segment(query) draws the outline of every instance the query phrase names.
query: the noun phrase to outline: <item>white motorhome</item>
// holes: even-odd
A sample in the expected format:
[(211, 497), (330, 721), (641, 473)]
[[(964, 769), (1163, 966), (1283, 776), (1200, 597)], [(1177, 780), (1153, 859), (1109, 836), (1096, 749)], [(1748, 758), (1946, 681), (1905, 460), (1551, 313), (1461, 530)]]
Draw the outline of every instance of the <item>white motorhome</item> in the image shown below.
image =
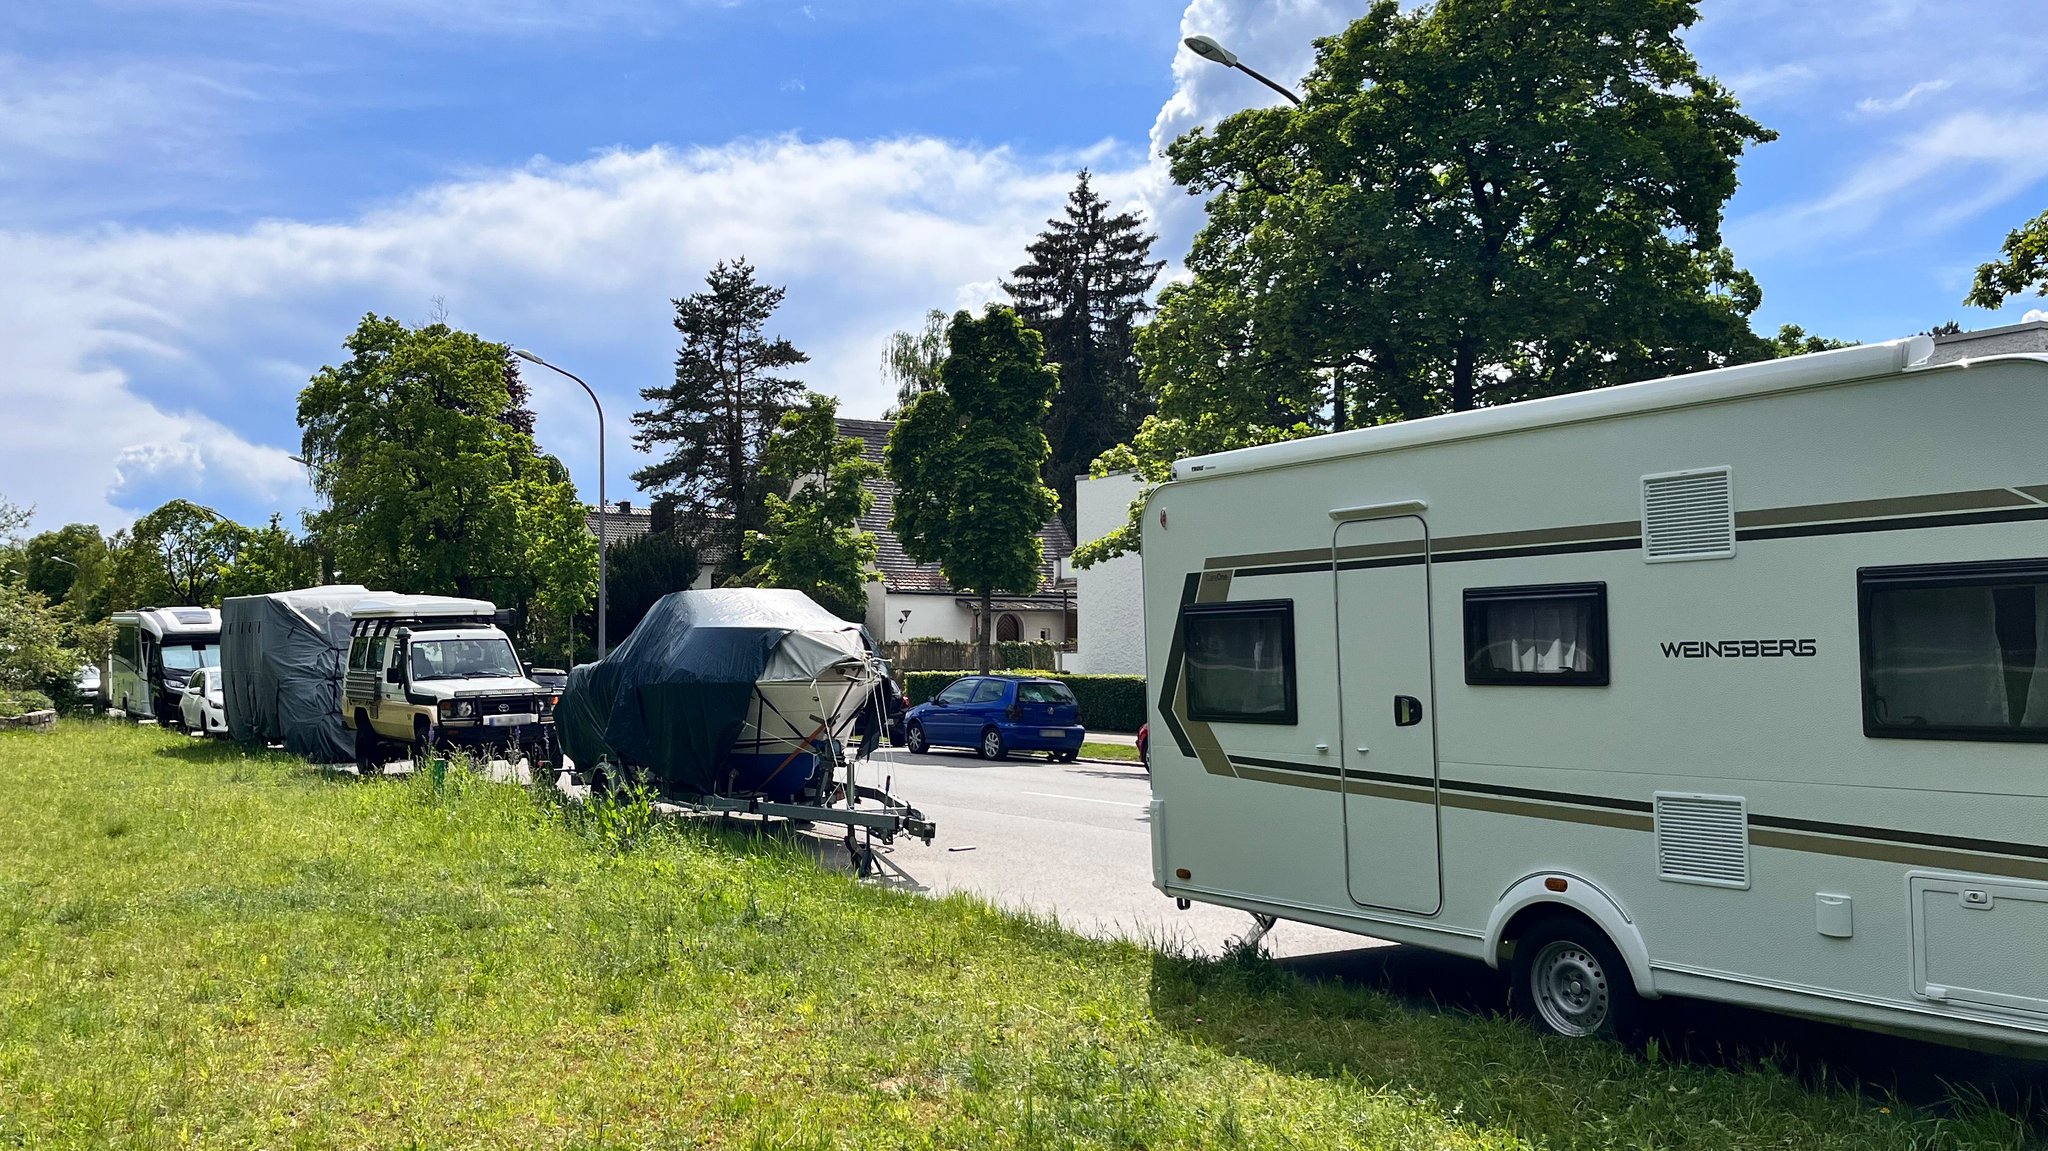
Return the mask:
[(388, 594), (357, 602), (350, 611), (351, 643), (343, 681), (342, 718), (353, 739), (358, 768), (366, 774), (382, 770), (381, 746), (398, 743), (418, 754), (447, 745), (533, 750), (539, 755), (552, 755), (555, 695), (526, 676), (509, 636), (495, 624), (496, 607), (488, 601), (444, 596)]
[(222, 624), (218, 610), (200, 607), (151, 608), (113, 613), (114, 639), (106, 674), (100, 680), (104, 706), (120, 709), (130, 720), (155, 719), (168, 723), (177, 721), (188, 678), (197, 669), (218, 667)]
[(1475, 957), (1513, 970), (1514, 999), (1541, 1025), (1565, 1035), (1625, 1031), (1646, 996), (1691, 995), (1976, 1044), (2048, 1051), (2048, 383), (2048, 355), (2010, 355), (1931, 366), (1923, 337), (1402, 423), (1180, 461), (1144, 510), (1143, 559), (1151, 708), (1155, 885), (1166, 894)]

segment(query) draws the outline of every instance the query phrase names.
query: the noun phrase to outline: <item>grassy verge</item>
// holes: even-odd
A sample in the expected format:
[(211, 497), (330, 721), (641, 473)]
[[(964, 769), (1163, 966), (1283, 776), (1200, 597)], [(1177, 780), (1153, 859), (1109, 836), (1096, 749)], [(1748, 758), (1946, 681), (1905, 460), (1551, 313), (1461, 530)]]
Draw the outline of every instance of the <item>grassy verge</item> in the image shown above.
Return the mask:
[(1135, 745), (1088, 741), (1082, 745), (1080, 755), (1084, 758), (1130, 761), (1136, 763), (1139, 759), (1138, 751)]
[(1662, 1064), (1609, 1047), (1548, 1041), (1506, 1021), (1406, 1011), (1373, 992), (1299, 983), (1253, 956), (1215, 963), (1157, 957), (1133, 946), (1088, 941), (957, 898), (931, 899), (854, 884), (783, 843), (646, 820), (634, 809), (566, 813), (523, 791), (466, 777), (359, 783), (296, 762), (144, 730), (72, 722), (56, 737), (0, 734), (0, 1147), (607, 1147), (856, 1148), (1741, 1147), (1908, 1148), (2021, 1145), (2028, 1135), (2013, 1118), (1976, 1106), (1940, 1117), (1803, 1087), (1773, 1072)]

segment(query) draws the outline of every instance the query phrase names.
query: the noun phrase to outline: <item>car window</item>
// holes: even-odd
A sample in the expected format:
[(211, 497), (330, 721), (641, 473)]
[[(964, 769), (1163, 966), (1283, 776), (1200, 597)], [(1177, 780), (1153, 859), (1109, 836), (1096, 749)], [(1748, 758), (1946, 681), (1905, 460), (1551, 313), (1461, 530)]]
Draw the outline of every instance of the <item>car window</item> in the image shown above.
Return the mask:
[(1006, 694), (1006, 684), (998, 679), (981, 680), (976, 686), (973, 696), (969, 702), (975, 704), (981, 704), (1001, 702)]
[(949, 704), (957, 704), (965, 702), (979, 681), (971, 679), (964, 679), (955, 682), (940, 692), (936, 699)]
[(1028, 682), (1019, 684), (1018, 693), (1019, 703), (1062, 704), (1074, 702), (1074, 698), (1069, 689), (1064, 684), (1053, 682)]
[(193, 673), (188, 682), (188, 690), (197, 693), (203, 693), (206, 689), (206, 673), (203, 669)]

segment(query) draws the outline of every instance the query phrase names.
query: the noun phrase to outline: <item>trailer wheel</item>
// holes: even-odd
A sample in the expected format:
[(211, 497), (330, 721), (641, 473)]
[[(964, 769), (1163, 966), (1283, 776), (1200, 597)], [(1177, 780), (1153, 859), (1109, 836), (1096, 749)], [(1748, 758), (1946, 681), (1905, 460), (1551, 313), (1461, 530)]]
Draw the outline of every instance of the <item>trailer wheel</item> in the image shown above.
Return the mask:
[(989, 760), (999, 760), (1006, 757), (1007, 751), (1000, 730), (991, 725), (982, 732), (979, 748), (980, 757)]
[(1539, 921), (1516, 942), (1511, 997), (1517, 1011), (1546, 1032), (1570, 1038), (1598, 1037), (1626, 1041), (1637, 1033), (1643, 1008), (1624, 960), (1602, 931), (1588, 922), (1574, 917), (1557, 916)]
[(355, 758), (359, 776), (367, 780), (381, 774), (381, 765), (378, 761), (378, 739), (365, 714), (358, 712), (355, 721)]
[(906, 746), (909, 751), (915, 754), (924, 754), (929, 748), (929, 744), (921, 723), (913, 722), (908, 725), (906, 733)]

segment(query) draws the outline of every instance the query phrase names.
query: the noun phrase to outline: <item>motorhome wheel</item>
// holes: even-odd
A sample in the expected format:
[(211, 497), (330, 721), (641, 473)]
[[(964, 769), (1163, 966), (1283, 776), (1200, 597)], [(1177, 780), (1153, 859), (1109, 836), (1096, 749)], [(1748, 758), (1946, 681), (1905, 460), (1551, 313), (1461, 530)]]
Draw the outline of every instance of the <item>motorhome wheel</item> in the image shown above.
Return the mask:
[(1560, 917), (1540, 922), (1516, 943), (1512, 999), (1519, 1012), (1553, 1034), (1576, 1038), (1592, 1036), (1625, 1040), (1634, 1036), (1642, 1007), (1623, 959), (1601, 931), (1583, 921)]

